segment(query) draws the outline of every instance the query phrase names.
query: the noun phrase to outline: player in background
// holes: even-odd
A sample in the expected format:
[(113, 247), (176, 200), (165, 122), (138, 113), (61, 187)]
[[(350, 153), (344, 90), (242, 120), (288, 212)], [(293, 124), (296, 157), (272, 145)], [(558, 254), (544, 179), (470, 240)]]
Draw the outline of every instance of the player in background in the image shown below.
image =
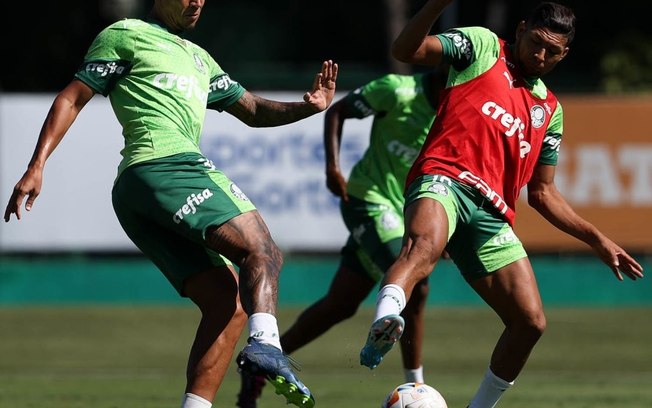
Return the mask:
[[(424, 141), (435, 115), (440, 91), (445, 86), (445, 70), (434, 70), (429, 72), (412, 75), (389, 74), (374, 80), (349, 93), (326, 110), (324, 125), (324, 142), (326, 162), (326, 184), (330, 191), (339, 198), (342, 216), (350, 235), (341, 252), (341, 260), (327, 293), (319, 300), (303, 311), (296, 321), (280, 338), (285, 353), (292, 353), (320, 336), (338, 323), (352, 317), (399, 253), (404, 230), (403, 213), (405, 178)], [(423, 330), (423, 313), (428, 293), (428, 283), (426, 277), (418, 285), (411, 300), (402, 314), (409, 323), (409, 329), (400, 341), (406, 381), (424, 382), (421, 354)], [(339, 155), (344, 124), (347, 119), (362, 119), (373, 115), (369, 145), (363, 156), (354, 166), (347, 181), (340, 166)], [(242, 382), (237, 404), (240, 408), (255, 408), (264, 383), (263, 379), (242, 372)]]
[(501, 319), (505, 327), (494, 349), (482, 382), (470, 402), (469, 408), (493, 408), (505, 391), (513, 384), (547, 325), (532, 266), (522, 245), (512, 229), (519, 192), (527, 185), (528, 203), (558, 229), (586, 243), (620, 280), (625, 276), (633, 280), (643, 277), (642, 267), (631, 256), (573, 210), (555, 187), (554, 176), (563, 129), (563, 112), (558, 100), (540, 79), (566, 57), (575, 33), (575, 15), (568, 7), (548, 2), (541, 2), (528, 18), (517, 25), (514, 44), (509, 44), (484, 27), (468, 27), (453, 29), (437, 35), (430, 35), (433, 24), (452, 0), (429, 0), (406, 25), (393, 44), (392, 53), (400, 61), (433, 67), (443, 62), (451, 65), (447, 87), (442, 93), (437, 117), (407, 180), (405, 217), (406, 234), (400, 256), (384, 275), (367, 341), (360, 354), (361, 365), (375, 368), (407, 327), (400, 314), (414, 293), (415, 285), (430, 275), (444, 248), (470, 285)]
[[(109, 97), (115, 114), (123, 129), (125, 145), (112, 192), (114, 210), (127, 235), (159, 268), (181, 296), (189, 297), (201, 310), (201, 319), (190, 351), (187, 368), (187, 383), (181, 406), (187, 408), (211, 407), (232, 358), (235, 346), (248, 320), (249, 341), (237, 358), (238, 368), (266, 377), (288, 401), (300, 407), (314, 407), (314, 399), (307, 387), (298, 380), (281, 348), (276, 318), (278, 283), (282, 257), (258, 211), (239, 188), (201, 154), (199, 142), (206, 109), (226, 111), (251, 127), (278, 126), (294, 122), (325, 110), (333, 100), (338, 67), (331, 61), (325, 61), (302, 102), (280, 102), (264, 99), (249, 92), (229, 77), (205, 50), (182, 37), (183, 32), (196, 26), (205, 0), (155, 0), (147, 20), (127, 19), (115, 23), (100, 32), (90, 47), (76, 76), (56, 97), (42, 127), (34, 153), (24, 174), (15, 187), (4, 214), (5, 222), (14, 214), (20, 219), (23, 200), (27, 197), (24, 208), (30, 212), (41, 189), (45, 163), (84, 107), (96, 93)], [(239, 277), (232, 264), (239, 266)], [(162, 339), (143, 339), (148, 342)], [(20, 400), (11, 405), (20, 406)]]

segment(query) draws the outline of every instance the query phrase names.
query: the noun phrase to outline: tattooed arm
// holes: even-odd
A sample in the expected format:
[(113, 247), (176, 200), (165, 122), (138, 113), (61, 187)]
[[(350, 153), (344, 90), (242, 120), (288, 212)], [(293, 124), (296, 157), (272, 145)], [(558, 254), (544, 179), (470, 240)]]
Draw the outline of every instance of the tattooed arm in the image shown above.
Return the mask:
[(249, 126), (254, 127), (272, 127), (292, 123), (324, 110), (329, 106), (334, 97), (338, 66), (331, 61), (324, 61), (321, 71), (315, 77), (312, 90), (304, 95), (303, 102), (280, 102), (266, 99), (246, 91), (239, 100), (225, 110)]

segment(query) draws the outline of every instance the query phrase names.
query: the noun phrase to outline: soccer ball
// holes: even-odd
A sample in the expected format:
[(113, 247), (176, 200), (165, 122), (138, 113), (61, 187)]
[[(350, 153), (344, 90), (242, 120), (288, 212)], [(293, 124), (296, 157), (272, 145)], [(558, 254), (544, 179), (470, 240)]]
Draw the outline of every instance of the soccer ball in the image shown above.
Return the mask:
[(380, 408), (447, 408), (447, 405), (442, 395), (435, 389), (427, 384), (410, 382), (398, 386), (389, 393), (382, 404)]

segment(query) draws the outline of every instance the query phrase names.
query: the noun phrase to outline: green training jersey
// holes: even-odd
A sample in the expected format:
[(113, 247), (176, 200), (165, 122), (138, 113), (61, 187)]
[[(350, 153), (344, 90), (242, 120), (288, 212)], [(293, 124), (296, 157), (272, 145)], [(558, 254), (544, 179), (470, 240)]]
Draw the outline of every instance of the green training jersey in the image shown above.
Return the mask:
[(346, 108), (354, 117), (361, 118), (374, 115), (370, 136), (370, 143), (362, 158), (354, 166), (349, 177), (347, 191), (349, 195), (369, 202), (383, 204), (389, 200), (397, 208), (402, 208), (404, 203), (403, 195), (407, 173), (415, 160), (427, 135), (436, 113), (434, 98), (435, 90), (431, 75), (421, 74), (411, 76), (390, 74), (371, 82), (349, 93), (346, 98)]
[(123, 158), (119, 166), (118, 175), (127, 167), (136, 163), (180, 153), (200, 152), (199, 142), (207, 105), (212, 104), (220, 110), (229, 106), (239, 99), (245, 91), (243, 87), (231, 79), (205, 50), (173, 33), (158, 24), (135, 19), (125, 19), (111, 25), (98, 34), (88, 51), (75, 77), (88, 85), (98, 93), (109, 97), (114, 112), (123, 130), (125, 145), (121, 152)]

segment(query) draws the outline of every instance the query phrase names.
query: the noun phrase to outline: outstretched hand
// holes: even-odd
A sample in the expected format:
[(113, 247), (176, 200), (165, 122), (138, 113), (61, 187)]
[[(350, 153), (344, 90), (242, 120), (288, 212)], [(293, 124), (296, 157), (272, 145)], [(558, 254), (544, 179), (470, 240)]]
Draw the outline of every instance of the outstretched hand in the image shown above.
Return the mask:
[(40, 192), (42, 184), (42, 171), (38, 170), (28, 169), (16, 185), (5, 210), (4, 217), (5, 222), (9, 222), (11, 214), (15, 214), (17, 219), (21, 220), (21, 208), (23, 200), (27, 195), (27, 200), (25, 204), (25, 210), (30, 211), (33, 204)]
[(305, 93), (303, 100), (307, 103), (315, 107), (319, 111), (325, 110), (331, 103), (335, 94), (337, 74), (338, 74), (338, 65), (331, 60), (323, 61), (321, 72), (316, 75), (313, 84), (312, 91)]
[(601, 260), (609, 266), (618, 280), (623, 281), (623, 274), (632, 280), (643, 278), (643, 269), (641, 265), (623, 249), (608, 239), (605, 239), (600, 245), (594, 248)]

